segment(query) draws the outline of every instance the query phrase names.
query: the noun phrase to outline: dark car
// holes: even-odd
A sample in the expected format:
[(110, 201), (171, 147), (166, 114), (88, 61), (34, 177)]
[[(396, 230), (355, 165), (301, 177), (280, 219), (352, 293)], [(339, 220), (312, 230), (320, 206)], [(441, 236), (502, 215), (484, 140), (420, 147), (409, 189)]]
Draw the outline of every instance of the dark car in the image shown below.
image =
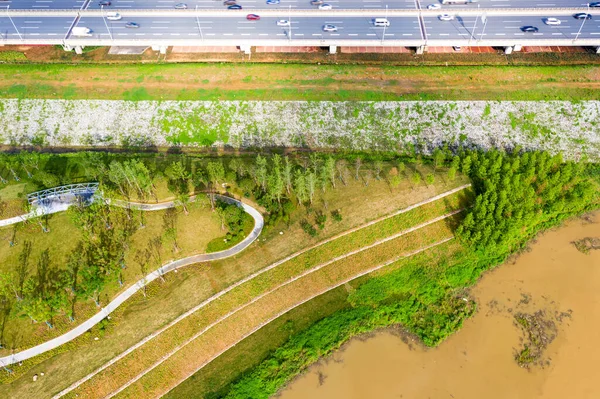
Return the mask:
[(234, 10), (241, 10), (242, 8), (242, 6), (237, 4), (233, 5), (231, 5), (227, 7), (227, 9)]
[(524, 26), (520, 28), (522, 32), (526, 32), (535, 33), (539, 31), (539, 29), (537, 27), (533, 26)]
[(127, 22), (125, 25), (126, 28), (136, 29), (140, 27), (140, 25), (134, 22)]
[(592, 15), (587, 13), (578, 13), (573, 15), (573, 17), (576, 19), (582, 20), (584, 19), (588, 20), (592, 19)]
[(260, 16), (256, 14), (248, 14), (246, 18), (248, 19), (246, 20), (256, 21), (260, 20)]
[(111, 6), (111, 1), (103, 0), (101, 1), (99, 1), (98, 5), (101, 6)]
[(591, 2), (593, 3), (589, 3), (589, 7), (593, 7), (600, 8), (600, 2)]

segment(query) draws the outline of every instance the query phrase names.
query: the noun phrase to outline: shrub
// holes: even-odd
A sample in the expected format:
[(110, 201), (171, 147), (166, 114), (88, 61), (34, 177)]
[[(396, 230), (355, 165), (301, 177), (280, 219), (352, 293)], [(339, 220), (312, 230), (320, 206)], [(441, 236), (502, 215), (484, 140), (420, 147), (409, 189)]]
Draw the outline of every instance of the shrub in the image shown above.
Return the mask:
[(336, 222), (341, 222), (343, 218), (340, 212), (340, 210), (335, 210), (331, 212), (332, 219)]
[(317, 231), (312, 224), (311, 224), (306, 220), (302, 220), (300, 223), (302, 228), (308, 235), (312, 237), (316, 237), (318, 233)]

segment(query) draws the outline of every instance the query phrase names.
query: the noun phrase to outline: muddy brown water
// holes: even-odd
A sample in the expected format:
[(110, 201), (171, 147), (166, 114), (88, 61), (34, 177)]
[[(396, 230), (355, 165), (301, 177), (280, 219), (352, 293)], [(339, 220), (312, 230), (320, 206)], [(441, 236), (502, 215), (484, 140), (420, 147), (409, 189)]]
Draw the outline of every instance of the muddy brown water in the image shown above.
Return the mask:
[[(427, 349), (414, 342), (408, 342), (392, 330), (375, 333), (370, 337), (353, 340), (329, 358), (315, 365), (281, 392), (282, 399), (357, 398), (524, 398), (600, 398), (600, 249), (586, 255), (578, 251), (571, 242), (587, 237), (600, 237), (600, 212), (596, 212), (588, 220), (576, 219), (539, 237), (530, 247), (530, 251), (484, 275), (471, 293), (480, 306), (477, 314), (465, 323), (464, 328), (436, 348)], [(513, 315), (517, 312), (532, 312), (543, 310), (556, 321), (558, 334), (544, 351), (544, 365), (525, 369), (518, 366), (513, 357), (523, 345), (524, 332), (515, 324)], [(570, 311), (570, 316), (559, 317)]]

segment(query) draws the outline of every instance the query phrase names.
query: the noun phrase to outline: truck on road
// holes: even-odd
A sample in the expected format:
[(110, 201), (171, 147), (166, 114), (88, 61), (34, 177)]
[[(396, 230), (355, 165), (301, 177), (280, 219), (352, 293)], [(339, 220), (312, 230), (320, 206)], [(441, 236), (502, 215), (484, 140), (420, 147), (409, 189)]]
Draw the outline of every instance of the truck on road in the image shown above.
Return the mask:
[(87, 37), (92, 36), (92, 31), (90, 28), (84, 27), (74, 27), (72, 30), (72, 36), (81, 37)]

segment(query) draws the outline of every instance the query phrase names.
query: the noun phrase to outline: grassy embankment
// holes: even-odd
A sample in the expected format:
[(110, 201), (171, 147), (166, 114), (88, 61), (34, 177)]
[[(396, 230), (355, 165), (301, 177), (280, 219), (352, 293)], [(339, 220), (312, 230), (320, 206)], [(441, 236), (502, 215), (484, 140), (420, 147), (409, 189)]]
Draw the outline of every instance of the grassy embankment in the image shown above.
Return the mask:
[[(191, 307), (243, 277), (294, 251), (310, 246), (316, 242), (418, 201), (425, 199), (464, 183), (464, 177), (459, 174), (454, 181), (449, 181), (443, 168), (435, 172), (429, 164), (409, 165), (406, 176), (410, 175), (416, 170), (423, 176), (434, 174), (436, 183), (428, 186), (423, 182), (410, 182), (404, 177), (399, 187), (391, 188), (387, 179), (371, 180), (368, 186), (361, 180), (349, 179), (346, 186), (340, 184), (336, 190), (318, 191), (309, 218), (332, 209), (338, 209), (343, 217), (341, 221), (327, 220), (317, 237), (310, 237), (302, 231), (298, 221), (308, 216), (302, 207), (293, 213), (285, 223), (278, 222), (265, 230), (262, 240), (237, 257), (203, 266), (181, 270), (178, 274), (166, 275), (166, 281), (150, 285), (147, 299), (140, 294), (122, 306), (100, 330), (95, 330), (70, 345), (56, 357), (56, 352), (34, 359), (15, 369), (18, 373), (9, 379), (13, 380), (20, 375), (45, 371), (45, 378), (39, 380), (40, 384), (27, 384), (27, 377), (18, 379), (9, 385), (0, 387), (0, 391), (10, 396), (21, 397), (39, 396), (46, 392), (56, 392), (99, 366)], [(94, 341), (93, 336), (101, 336), (100, 341)], [(49, 359), (38, 365), (32, 366), (45, 359)], [(365, 163), (364, 168), (372, 167)], [(280, 235), (280, 230), (286, 234)]]
[[(518, 156), (493, 153), (488, 156), (475, 157), (472, 170), (470, 156), (466, 169), (474, 180), (477, 196), (473, 210), (469, 212), (459, 231), (462, 241), (451, 244), (449, 250), (434, 259), (412, 259), (413, 263), (371, 279), (351, 292), (346, 299), (341, 294), (331, 300), (334, 308), (342, 309), (326, 317), (300, 333), (292, 334), (282, 329), (259, 331), (238, 349), (232, 349), (218, 362), (221, 367), (228, 368), (228, 361), (242, 360), (242, 365), (232, 365), (231, 373), (212, 365), (202, 370), (167, 396), (173, 398), (182, 395), (189, 397), (264, 398), (273, 394), (295, 375), (322, 356), (337, 348), (352, 336), (392, 324), (400, 323), (429, 346), (436, 345), (457, 329), (473, 310), (472, 303), (461, 300), (468, 297), (464, 289), (473, 284), (482, 272), (500, 263), (510, 254), (519, 249), (540, 230), (553, 226), (570, 216), (599, 206), (600, 173), (597, 165), (561, 164), (560, 158), (551, 158), (544, 154)], [(278, 345), (271, 345), (263, 333), (273, 333), (275, 342), (287, 341), (274, 351), (268, 352)], [(298, 323), (308, 324), (301, 312), (286, 315), (283, 319), (299, 317)], [(249, 372), (243, 367), (258, 364)]]
[(599, 66), (557, 66), (515, 67), (511, 66), (419, 67), (363, 66), (357, 65), (230, 65), (226, 64), (130, 65), (3, 65), (0, 71), (0, 97), (9, 98), (156, 100), (361, 100), (373, 101), (394, 100), (568, 100), (577, 101), (599, 99)]
[[(250, 330), (314, 293), (321, 292), (334, 284), (369, 268), (424, 246), (452, 236), (452, 225), (456, 226), (456, 219), (452, 218), (424, 227), (419, 230), (394, 238), (399, 232), (411, 226), (415, 226), (462, 206), (468, 200), (463, 192), (399, 215), (392, 217), (310, 250), (292, 259), (240, 286), (205, 307), (101, 373), (72, 393), (97, 396), (106, 395), (149, 367), (179, 345), (188, 345), (124, 392), (127, 396), (138, 397), (150, 389), (154, 389), (156, 393), (184, 377), (187, 370), (209, 360), (211, 356), (238, 339)], [(199, 336), (208, 325), (235, 309), (241, 309)], [(293, 276), (304, 276), (297, 280), (289, 282)], [(252, 303), (253, 298), (261, 298)]]
[[(364, 317), (358, 317), (359, 313), (352, 314), (353, 308), (348, 299), (349, 295), (371, 279), (376, 279), (400, 269), (404, 270), (404, 281), (397, 282), (405, 285), (410, 293), (425, 292), (426, 287), (438, 287), (439, 280), (453, 268), (459, 266), (464, 259), (461, 244), (454, 240), (389, 266), (384, 270), (354, 280), (343, 286), (328, 292), (294, 309), (267, 325), (225, 352), (164, 396), (169, 399), (186, 398), (219, 398), (225, 396), (231, 389), (231, 383), (241, 378), (265, 359), (270, 359), (289, 366), (290, 370), (303, 369), (323, 357), (338, 349), (346, 341), (359, 334), (370, 332), (381, 327), (388, 327), (390, 322), (406, 322), (406, 320), (389, 319), (389, 315), (367, 321)], [(290, 374), (283, 372), (280, 378), (272, 378), (275, 391), (289, 381)], [(304, 356), (298, 356), (297, 350), (303, 351)], [(353, 325), (348, 323), (354, 316)], [(339, 329), (332, 327), (338, 322)], [(438, 281), (432, 284), (430, 279)], [(319, 327), (312, 327), (320, 322)], [(287, 365), (285, 359), (291, 360)], [(341, 318), (342, 312), (347, 312)]]

